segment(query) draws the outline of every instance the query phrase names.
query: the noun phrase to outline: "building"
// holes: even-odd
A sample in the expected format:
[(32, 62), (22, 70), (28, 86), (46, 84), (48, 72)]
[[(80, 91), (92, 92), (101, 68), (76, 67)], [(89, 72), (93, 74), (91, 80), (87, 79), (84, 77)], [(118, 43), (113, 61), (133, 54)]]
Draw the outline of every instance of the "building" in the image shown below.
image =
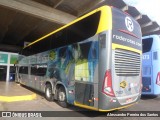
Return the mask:
[(14, 65), (17, 60), (18, 56), (18, 54), (16, 53), (2, 52), (0, 52), (0, 81), (4, 80), (9, 81), (13, 81), (15, 79), (15, 75), (16, 69)]

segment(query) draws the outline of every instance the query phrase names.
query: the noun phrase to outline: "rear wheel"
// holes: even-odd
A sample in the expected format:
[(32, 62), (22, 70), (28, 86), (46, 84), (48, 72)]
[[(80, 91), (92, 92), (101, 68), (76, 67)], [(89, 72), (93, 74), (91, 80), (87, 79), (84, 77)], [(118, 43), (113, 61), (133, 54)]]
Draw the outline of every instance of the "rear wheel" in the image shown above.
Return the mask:
[(53, 101), (52, 89), (51, 84), (47, 84), (45, 90), (45, 98), (49, 101)]
[(67, 99), (66, 94), (64, 87), (60, 87), (58, 90), (58, 104), (63, 107), (65, 108), (68, 107)]

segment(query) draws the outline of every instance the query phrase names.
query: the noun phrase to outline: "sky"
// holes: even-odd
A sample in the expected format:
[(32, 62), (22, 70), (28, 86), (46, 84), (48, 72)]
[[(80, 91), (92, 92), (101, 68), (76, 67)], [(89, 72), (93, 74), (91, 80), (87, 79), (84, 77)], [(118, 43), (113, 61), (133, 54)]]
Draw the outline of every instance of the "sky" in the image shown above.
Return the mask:
[(160, 26), (160, 0), (123, 0), (124, 2), (131, 6), (133, 6), (137, 8), (139, 12), (145, 15), (149, 15), (148, 16), (151, 20), (156, 21)]

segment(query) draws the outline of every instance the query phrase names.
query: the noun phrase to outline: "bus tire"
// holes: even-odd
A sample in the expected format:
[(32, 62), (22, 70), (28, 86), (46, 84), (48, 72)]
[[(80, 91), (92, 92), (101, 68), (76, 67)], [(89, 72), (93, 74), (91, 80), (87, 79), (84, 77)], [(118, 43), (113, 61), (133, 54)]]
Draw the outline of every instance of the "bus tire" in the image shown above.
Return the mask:
[(45, 98), (49, 101), (53, 101), (52, 88), (51, 84), (47, 84), (45, 88)]
[(58, 103), (61, 107), (66, 108), (68, 107), (67, 99), (66, 94), (64, 87), (60, 87), (58, 90)]

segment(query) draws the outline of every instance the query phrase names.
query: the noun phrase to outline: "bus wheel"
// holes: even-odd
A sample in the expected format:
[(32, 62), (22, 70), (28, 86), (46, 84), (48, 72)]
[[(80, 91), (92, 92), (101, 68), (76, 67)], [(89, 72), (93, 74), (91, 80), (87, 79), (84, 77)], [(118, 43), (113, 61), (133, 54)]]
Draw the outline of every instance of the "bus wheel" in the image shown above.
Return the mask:
[(52, 89), (51, 84), (47, 84), (45, 90), (45, 98), (49, 101), (53, 101)]
[(67, 99), (66, 94), (64, 87), (60, 87), (58, 90), (58, 104), (63, 107), (65, 108), (68, 107)]

